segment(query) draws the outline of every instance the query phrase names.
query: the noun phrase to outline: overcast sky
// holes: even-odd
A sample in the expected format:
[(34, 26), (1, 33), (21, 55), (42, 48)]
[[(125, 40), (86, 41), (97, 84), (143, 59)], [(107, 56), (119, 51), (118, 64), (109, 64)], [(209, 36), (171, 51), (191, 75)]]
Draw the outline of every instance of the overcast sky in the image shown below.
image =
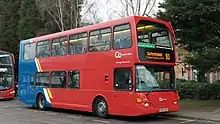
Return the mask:
[[(94, 1), (96, 2), (96, 6), (92, 9), (95, 11), (97, 11), (97, 15), (99, 19), (100, 18), (103, 21), (107, 21), (115, 19), (120, 18), (119, 14), (120, 12), (123, 8), (124, 7), (120, 4), (120, 0), (87, 0), (90, 2), (88, 3), (93, 3)], [(163, 2), (165, 0), (156, 0), (156, 4), (149, 15), (152, 16), (158, 11), (158, 4), (159, 2)], [(142, 5), (142, 9), (141, 9), (143, 13), (144, 6), (144, 2), (145, 4), (147, 0), (140, 0), (143, 1)], [(92, 14), (88, 15), (85, 17), (89, 19), (88, 20), (90, 20), (90, 18), (93, 18), (91, 17), (86, 17), (89, 16)], [(149, 12), (149, 10), (153, 3), (152, 2), (148, 10)], [(118, 14), (115, 12), (113, 11), (117, 11), (118, 13)], [(85, 8), (82, 10), (86, 10)]]

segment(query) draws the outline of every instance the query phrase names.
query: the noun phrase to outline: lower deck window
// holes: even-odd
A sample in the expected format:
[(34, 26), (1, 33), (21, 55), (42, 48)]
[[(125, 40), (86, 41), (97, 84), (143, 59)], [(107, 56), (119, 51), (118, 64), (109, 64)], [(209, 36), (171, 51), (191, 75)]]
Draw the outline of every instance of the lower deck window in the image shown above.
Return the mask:
[(78, 71), (69, 71), (68, 74), (68, 88), (79, 88), (80, 76), (80, 72)]
[(52, 72), (51, 81), (51, 88), (66, 88), (66, 72)]
[(131, 80), (132, 74), (132, 69), (130, 68), (117, 68), (116, 70), (115, 68), (114, 77), (114, 89), (117, 90), (131, 90), (132, 86), (132, 78)]
[(47, 72), (40, 72), (42, 73), (37, 73), (36, 76), (36, 87), (49, 87), (49, 75), (51, 75)]

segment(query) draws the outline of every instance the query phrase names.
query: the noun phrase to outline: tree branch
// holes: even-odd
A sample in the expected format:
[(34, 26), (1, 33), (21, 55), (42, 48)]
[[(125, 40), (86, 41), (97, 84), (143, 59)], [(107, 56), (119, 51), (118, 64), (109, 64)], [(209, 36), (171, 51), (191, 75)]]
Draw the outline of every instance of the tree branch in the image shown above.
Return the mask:
[[(146, 12), (149, 5), (151, 1), (152, 0), (148, 0), (148, 2), (147, 2), (143, 13), (142, 16), (146, 15)], [(153, 0), (155, 1), (157, 0)], [(147, 13), (147, 15), (148, 15), (148, 14)]]

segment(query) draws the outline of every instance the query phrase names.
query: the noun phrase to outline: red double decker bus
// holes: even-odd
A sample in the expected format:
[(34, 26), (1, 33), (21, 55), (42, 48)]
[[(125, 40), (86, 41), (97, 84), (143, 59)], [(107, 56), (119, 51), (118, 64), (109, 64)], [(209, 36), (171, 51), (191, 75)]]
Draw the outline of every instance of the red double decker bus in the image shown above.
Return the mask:
[(0, 99), (13, 99), (15, 96), (16, 90), (15, 92), (16, 88), (16, 84), (14, 70), (14, 58), (13, 54), (3, 51), (0, 50)]
[(179, 107), (178, 102), (179, 98), (178, 93), (175, 89), (175, 73), (174, 68), (175, 64), (174, 33), (171, 24), (167, 22), (151, 18), (145, 17), (131, 16), (125, 18), (70, 30), (20, 41), (19, 74), (19, 84), (18, 95), (20, 100), (27, 104), (35, 105), (40, 109), (44, 109), (48, 107), (70, 109), (84, 111), (93, 112), (100, 117), (106, 117), (110, 114), (115, 115), (136, 116), (178, 111)]

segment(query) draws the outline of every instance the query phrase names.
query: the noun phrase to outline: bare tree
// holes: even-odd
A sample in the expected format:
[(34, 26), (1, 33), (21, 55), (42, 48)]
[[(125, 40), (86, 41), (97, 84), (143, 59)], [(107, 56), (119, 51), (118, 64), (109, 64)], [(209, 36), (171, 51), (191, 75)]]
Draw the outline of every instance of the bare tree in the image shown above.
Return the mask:
[[(114, 14), (118, 15), (119, 17), (132, 16), (130, 15), (143, 16), (150, 16), (150, 14), (155, 6), (157, 0), (119, 0), (119, 1), (118, 5), (117, 3), (112, 3), (113, 4), (117, 4), (115, 5), (120, 6), (120, 8), (115, 7), (112, 9), (111, 9), (112, 11), (110, 15), (112, 16)], [(111, 3), (111, 1), (112, 0), (109, 0), (107, 1)]]
[(81, 14), (82, 16), (83, 21), (82, 19), (83, 26), (89, 25), (97, 23), (104, 21), (99, 17), (98, 13), (99, 11), (100, 6), (99, 8), (98, 2), (100, 1), (96, 0), (86, 0), (84, 3)]
[(81, 10), (82, 6), (81, 5), (83, 4), (84, 0), (36, 0), (36, 3), (40, 10), (43, 18), (48, 18), (47, 16), (49, 15), (55, 23), (59, 30), (62, 31), (78, 27), (80, 22), (80, 19), (81, 15), (79, 14)]

